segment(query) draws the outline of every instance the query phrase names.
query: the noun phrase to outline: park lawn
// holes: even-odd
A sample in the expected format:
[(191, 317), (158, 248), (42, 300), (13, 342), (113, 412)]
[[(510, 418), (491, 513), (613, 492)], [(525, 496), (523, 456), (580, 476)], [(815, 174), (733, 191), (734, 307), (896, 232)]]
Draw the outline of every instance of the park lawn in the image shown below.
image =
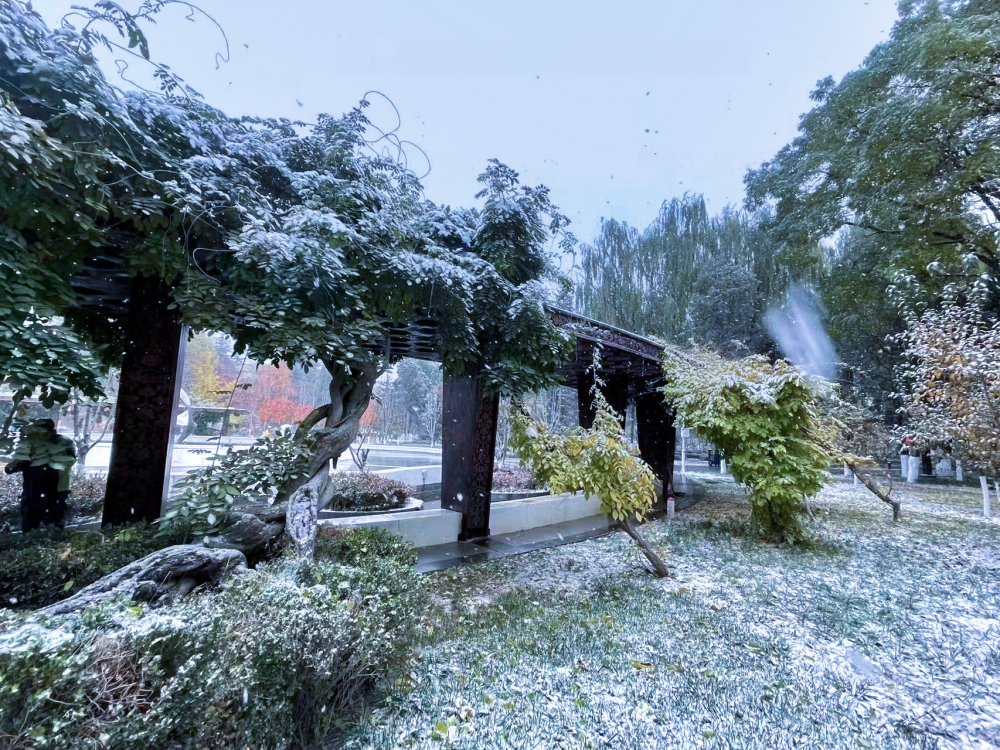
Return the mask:
[[(927, 484), (906, 484), (896, 480), (895, 489), (904, 499), (904, 503), (908, 500), (919, 505), (931, 505), (962, 512), (964, 514), (968, 511), (977, 512), (981, 515), (983, 504), (983, 494), (976, 475), (965, 485), (961, 486), (956, 483), (949, 485)], [(993, 515), (1000, 515), (1000, 508), (994, 488), (994, 480), (990, 479), (991, 501)]]
[(360, 721), (346, 727), (337, 746), (387, 748), (723, 748), (988, 748), (1000, 741), (1000, 525), (977, 517), (972, 503), (949, 502), (948, 494), (907, 493), (902, 524), (892, 525), (890, 510), (863, 490), (839, 482), (815, 500), (816, 539), (790, 548), (764, 544), (748, 532), (749, 507), (735, 485), (714, 484), (707, 499), (670, 522), (656, 521), (645, 528), (675, 566), (676, 578), (659, 580), (642, 572), (643, 562), (624, 533), (430, 575), (427, 582), (436, 604), (425, 620), (424, 643), (411, 668)]

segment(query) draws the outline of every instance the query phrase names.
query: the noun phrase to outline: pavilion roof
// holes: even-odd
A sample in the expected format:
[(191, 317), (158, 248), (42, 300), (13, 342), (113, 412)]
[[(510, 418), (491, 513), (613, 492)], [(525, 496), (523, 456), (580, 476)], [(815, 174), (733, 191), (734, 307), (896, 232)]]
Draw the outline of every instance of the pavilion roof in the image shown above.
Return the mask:
[[(630, 376), (629, 395), (633, 397), (639, 388), (656, 384), (662, 377), (661, 360), (664, 349), (662, 345), (649, 338), (555, 306), (545, 305), (554, 325), (576, 336), (578, 343), (576, 351), (561, 373), (566, 386), (576, 386), (580, 372), (591, 364), (593, 347), (600, 346), (602, 369), (606, 372), (627, 372)], [(113, 256), (100, 256), (93, 259), (72, 282), (79, 307), (118, 313), (125, 312), (129, 286), (129, 276), (122, 266), (121, 258)], [(434, 361), (439, 359), (436, 348), (438, 322), (422, 316), (416, 316), (405, 323), (385, 322), (386, 340), (379, 346), (379, 350), (406, 357)]]

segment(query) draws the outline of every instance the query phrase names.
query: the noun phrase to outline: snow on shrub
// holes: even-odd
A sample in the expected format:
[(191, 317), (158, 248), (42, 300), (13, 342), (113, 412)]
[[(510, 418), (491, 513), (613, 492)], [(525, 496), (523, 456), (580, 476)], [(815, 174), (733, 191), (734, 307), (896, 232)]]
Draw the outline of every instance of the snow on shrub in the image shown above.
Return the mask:
[[(408, 664), (424, 601), (422, 582), (409, 564), (413, 548), (384, 534), (363, 534), (354, 539), (349, 532), (331, 546), (320, 545), (315, 562), (274, 561), (229, 582), (220, 594), (196, 594), (182, 603), (149, 612), (130, 604), (114, 603), (61, 623), (73, 631), (73, 640), (45, 653), (36, 645), (20, 652), (0, 654), (0, 735), (14, 747), (56, 750), (94, 746), (120, 749), (265, 747), (278, 749), (325, 745), (336, 722), (356, 706), (381, 677)], [(24, 624), (24, 617), (0, 614), (0, 632)], [(130, 634), (114, 629), (114, 620), (138, 618)], [(330, 555), (339, 551), (350, 552), (341, 559)]]
[(339, 473), (331, 476), (333, 488), (333, 496), (329, 509), (346, 511), (385, 510), (402, 507), (413, 491), (413, 487), (401, 482), (370, 473)]

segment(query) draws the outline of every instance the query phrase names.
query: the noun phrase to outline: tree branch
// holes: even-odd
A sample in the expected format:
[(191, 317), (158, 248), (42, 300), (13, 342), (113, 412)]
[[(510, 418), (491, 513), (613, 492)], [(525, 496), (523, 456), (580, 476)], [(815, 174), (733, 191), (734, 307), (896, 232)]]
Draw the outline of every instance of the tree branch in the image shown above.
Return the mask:
[(893, 511), (893, 521), (900, 521), (902, 517), (901, 514), (901, 501), (892, 499), (893, 488), (891, 474), (889, 474), (889, 481), (890, 485), (888, 490), (884, 490), (875, 480), (871, 473), (861, 468), (856, 461), (849, 459), (845, 461), (850, 471), (854, 473), (866, 488), (891, 507)]

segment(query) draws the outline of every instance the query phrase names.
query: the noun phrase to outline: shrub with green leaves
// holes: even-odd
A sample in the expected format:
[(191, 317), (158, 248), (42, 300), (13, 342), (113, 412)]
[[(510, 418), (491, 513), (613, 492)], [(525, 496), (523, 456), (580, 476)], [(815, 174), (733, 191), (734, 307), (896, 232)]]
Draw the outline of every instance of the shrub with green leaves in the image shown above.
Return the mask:
[(69, 510), (77, 517), (99, 516), (102, 512), (107, 480), (106, 474), (77, 474), (71, 479), (70, 492), (68, 503)]
[(667, 347), (662, 365), (668, 382), (664, 390), (666, 399), (674, 405), (688, 427), (723, 452), (735, 479), (748, 489), (755, 527), (772, 540), (793, 542), (804, 537), (801, 519), (805, 498), (817, 493), (825, 483), (832, 458), (820, 436), (823, 429), (817, 409), (816, 393), (800, 371), (782, 359), (772, 363), (762, 355), (728, 361), (709, 349), (698, 347), (689, 350)]
[(634, 515), (641, 521), (655, 500), (655, 476), (649, 468), (629, 447), (617, 416), (598, 391), (595, 402), (595, 420), (592, 430), (577, 428), (564, 434), (551, 433), (546, 425), (533, 420), (521, 404), (513, 404), (511, 412), (512, 429), (511, 446), (522, 460), (531, 464), (533, 473), (543, 479), (555, 494), (581, 491), (600, 498), (603, 511), (618, 521)]
[(412, 558), (412, 546), (367, 532), (348, 532), (337, 543), (345, 558), (331, 557), (332, 547), (310, 564), (285, 559), (268, 563), (228, 583), (220, 594), (196, 594), (183, 603), (156, 612), (180, 620), (184, 627), (170, 627), (166, 616), (151, 624), (150, 632), (140, 635), (111, 637), (106, 625), (114, 605), (87, 616), (88, 625), (79, 625), (72, 641), (49, 653), (34, 650), (0, 656), (0, 733), (15, 747), (54, 750), (98, 746), (127, 750), (157, 748), (297, 748), (327, 746), (335, 723), (354, 707), (378, 680), (408, 664), (424, 604), (423, 582), (404, 559)]
[(363, 566), (374, 559), (390, 559), (404, 565), (414, 566), (417, 561), (417, 554), (412, 544), (395, 535), (379, 527), (352, 529), (334, 526), (322, 526), (318, 531), (316, 552), (317, 559), (336, 561), (346, 565)]
[(315, 448), (314, 438), (308, 435), (298, 438), (280, 435), (258, 439), (254, 445), (247, 449), (236, 450), (231, 446), (224, 455), (211, 465), (177, 481), (174, 486), (181, 493), (171, 501), (170, 509), (163, 516), (165, 525), (189, 527), (197, 534), (215, 533), (221, 528), (228, 512), (236, 500), (261, 500), (269, 496), (282, 500), (282, 490), (293, 481), (306, 475)]
[(12, 535), (6, 548), (0, 551), (0, 606), (16, 609), (33, 609), (43, 607), (68, 597), (102, 577), (163, 547), (188, 541), (180, 531), (166, 537), (159, 535), (153, 527), (144, 524), (120, 528), (81, 532), (44, 529)]
[(0, 471), (0, 525), (6, 522), (15, 527), (19, 522), (19, 506), (23, 480), (20, 474), (10, 474)]
[(498, 468), (493, 471), (493, 489), (497, 490), (501, 489), (506, 490), (532, 490), (541, 488), (541, 483), (530, 470), (522, 467), (515, 468)]
[(330, 509), (344, 511), (366, 511), (387, 510), (402, 507), (413, 492), (413, 488), (405, 483), (369, 473), (338, 473), (331, 476), (331, 482), (333, 489), (333, 496), (330, 503)]

